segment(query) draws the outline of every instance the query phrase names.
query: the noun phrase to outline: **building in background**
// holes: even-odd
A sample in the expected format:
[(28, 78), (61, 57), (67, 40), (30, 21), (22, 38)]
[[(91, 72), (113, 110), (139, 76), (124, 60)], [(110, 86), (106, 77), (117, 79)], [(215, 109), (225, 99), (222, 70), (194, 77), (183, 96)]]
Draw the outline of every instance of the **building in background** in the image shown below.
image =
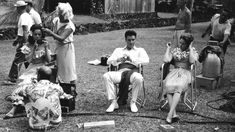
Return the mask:
[(54, 8), (57, 6), (58, 2), (69, 2), (73, 8), (75, 14), (93, 14), (93, 13), (97, 14), (97, 13), (111, 14), (116, 13), (114, 14), (129, 13), (142, 13), (155, 12), (155, 0), (45, 0), (44, 10), (48, 12), (51, 12), (56, 9)]

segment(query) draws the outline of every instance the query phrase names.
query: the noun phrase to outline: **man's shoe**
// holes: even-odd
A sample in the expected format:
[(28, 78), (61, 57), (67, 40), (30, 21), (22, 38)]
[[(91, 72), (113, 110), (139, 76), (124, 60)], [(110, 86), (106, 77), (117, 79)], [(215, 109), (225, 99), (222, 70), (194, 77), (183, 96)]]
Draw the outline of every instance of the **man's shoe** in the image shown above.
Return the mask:
[(135, 102), (131, 102), (130, 105), (131, 112), (135, 112), (134, 113), (138, 112), (138, 109)]
[(113, 100), (111, 104), (107, 110), (105, 111), (109, 113), (110, 113), (114, 111), (114, 110), (119, 108), (119, 107), (116, 100)]

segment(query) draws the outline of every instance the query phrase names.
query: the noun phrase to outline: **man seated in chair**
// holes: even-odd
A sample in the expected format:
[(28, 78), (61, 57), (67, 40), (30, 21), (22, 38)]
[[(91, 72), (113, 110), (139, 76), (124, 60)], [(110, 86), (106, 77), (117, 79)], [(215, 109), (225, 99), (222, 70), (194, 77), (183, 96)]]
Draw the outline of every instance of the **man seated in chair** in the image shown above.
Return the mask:
[(170, 110), (167, 116), (166, 121), (168, 123), (172, 123), (178, 121), (179, 119), (178, 115), (176, 113), (176, 107), (180, 99), (182, 91), (183, 92), (187, 92), (188, 89), (192, 79), (193, 79), (190, 70), (190, 64), (194, 63), (198, 58), (198, 54), (194, 47), (192, 47), (193, 36), (189, 33), (185, 33), (180, 36), (180, 45), (171, 51), (171, 44), (167, 42), (167, 47), (166, 52), (164, 58), (164, 63), (168, 63), (173, 61), (174, 68), (166, 77), (163, 82), (163, 90), (162, 99), (166, 96), (168, 101)]
[[(146, 64), (149, 63), (149, 58), (146, 52), (143, 48), (137, 48), (135, 45), (137, 33), (133, 30), (129, 30), (125, 32), (125, 36), (126, 46), (122, 48), (116, 48), (112, 54), (107, 60), (107, 64), (115, 66), (119, 66), (117, 71), (110, 71), (104, 74), (103, 76), (108, 98), (108, 100), (111, 100), (111, 104), (107, 110), (105, 111), (108, 112), (112, 112), (116, 109), (118, 109), (120, 104), (126, 104), (126, 100), (128, 96), (128, 88), (129, 87), (121, 87), (124, 85), (123, 82), (126, 83), (131, 84), (133, 85), (132, 92), (132, 98), (130, 103), (130, 107), (132, 112), (137, 112), (138, 110), (137, 105), (136, 107), (136, 102), (140, 88), (142, 88), (143, 84), (143, 77), (140, 73), (136, 72), (136, 69), (138, 69), (138, 65), (142, 64)], [(116, 90), (115, 88), (115, 84), (120, 84), (118, 83), (123, 83), (119, 85), (119, 100), (117, 100)], [(121, 92), (120, 94), (120, 90), (123, 91), (127, 91), (127, 92)], [(127, 88), (127, 90), (125, 89), (123, 90), (122, 88)], [(121, 95), (123, 94), (127, 94), (127, 95)]]

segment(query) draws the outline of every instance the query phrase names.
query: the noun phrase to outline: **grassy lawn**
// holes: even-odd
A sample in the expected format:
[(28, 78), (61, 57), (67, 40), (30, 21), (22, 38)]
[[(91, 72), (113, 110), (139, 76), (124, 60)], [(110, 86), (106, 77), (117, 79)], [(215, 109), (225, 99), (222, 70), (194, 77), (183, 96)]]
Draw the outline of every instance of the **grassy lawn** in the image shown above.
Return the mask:
[[(166, 48), (166, 42), (171, 41), (173, 32), (172, 27), (167, 27), (163, 28), (149, 28), (135, 29), (138, 34), (138, 42), (136, 45), (145, 48), (150, 58), (150, 64), (144, 67), (144, 72), (145, 86), (147, 89), (147, 99), (146, 106), (138, 111), (136, 114), (131, 113), (128, 106), (120, 109), (112, 114), (106, 114), (105, 111), (109, 104), (107, 100), (104, 86), (102, 83), (102, 75), (107, 71), (107, 67), (103, 66), (95, 66), (86, 64), (88, 61), (98, 59), (105, 54), (111, 54), (116, 47), (122, 47), (125, 45), (124, 38), (124, 32), (127, 30), (121, 30), (109, 32), (92, 34), (74, 37), (74, 43), (76, 51), (76, 62), (78, 79), (77, 82), (77, 90), (78, 94), (76, 102), (76, 109), (68, 115), (63, 117), (63, 121), (57, 129), (52, 129), (49, 131), (89, 131), (94, 132), (119, 131), (123, 132), (126, 131), (130, 132), (135, 131), (139, 132), (148, 131), (160, 131), (158, 127), (161, 124), (165, 124), (165, 119), (167, 115), (168, 108), (159, 111), (158, 109), (157, 95), (159, 88), (160, 71), (159, 68), (162, 63), (163, 56)], [(204, 131), (208, 132), (215, 131), (215, 127), (220, 129), (216, 130), (220, 132), (227, 131), (235, 131), (235, 125), (229, 124), (229, 122), (235, 122), (235, 115), (231, 113), (215, 110), (206, 105), (206, 102), (220, 98), (221, 94), (227, 91), (235, 90), (235, 86), (230, 87), (229, 80), (235, 78), (235, 53), (233, 52), (235, 49), (235, 45), (230, 45), (226, 57), (226, 63), (224, 71), (224, 79), (222, 88), (211, 90), (198, 88), (196, 93), (198, 100), (198, 104), (195, 111), (196, 114), (192, 114), (185, 106), (181, 105), (177, 106), (178, 113), (181, 119), (181, 123), (171, 124), (179, 131)], [(11, 104), (5, 101), (4, 97), (11, 92), (14, 88), (13, 86), (7, 86), (1, 85), (0, 103), (1, 107), (0, 112), (0, 131), (5, 131), (8, 129), (11, 131), (29, 131), (26, 117), (21, 117), (5, 120), (1, 119), (7, 111), (11, 108)], [(12, 41), (1, 41), (0, 44), (0, 68), (0, 81), (3, 81), (7, 77), (15, 52), (15, 47), (12, 46)], [(106, 120), (115, 120), (115, 128), (109, 129), (99, 128), (84, 130), (76, 128), (76, 124), (79, 123), (94, 121), (103, 121)], [(193, 32), (195, 39), (194, 45), (199, 52), (206, 44), (207, 38), (203, 39), (200, 37), (201, 33), (205, 28), (206, 24), (195, 24), (193, 27)], [(201, 64), (198, 63), (197, 72), (199, 74), (201, 70)], [(222, 101), (215, 105), (215, 108), (226, 102)], [(48, 39), (53, 48), (53, 39), (49, 38)]]

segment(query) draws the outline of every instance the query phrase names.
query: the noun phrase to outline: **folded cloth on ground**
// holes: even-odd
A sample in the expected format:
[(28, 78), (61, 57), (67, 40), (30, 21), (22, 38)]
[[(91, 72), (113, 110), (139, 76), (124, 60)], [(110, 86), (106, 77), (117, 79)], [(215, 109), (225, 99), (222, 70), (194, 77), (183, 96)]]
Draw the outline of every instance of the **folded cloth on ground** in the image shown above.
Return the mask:
[(98, 65), (102, 62), (100, 60), (96, 59), (97, 60), (88, 61), (88, 64), (94, 65)]

